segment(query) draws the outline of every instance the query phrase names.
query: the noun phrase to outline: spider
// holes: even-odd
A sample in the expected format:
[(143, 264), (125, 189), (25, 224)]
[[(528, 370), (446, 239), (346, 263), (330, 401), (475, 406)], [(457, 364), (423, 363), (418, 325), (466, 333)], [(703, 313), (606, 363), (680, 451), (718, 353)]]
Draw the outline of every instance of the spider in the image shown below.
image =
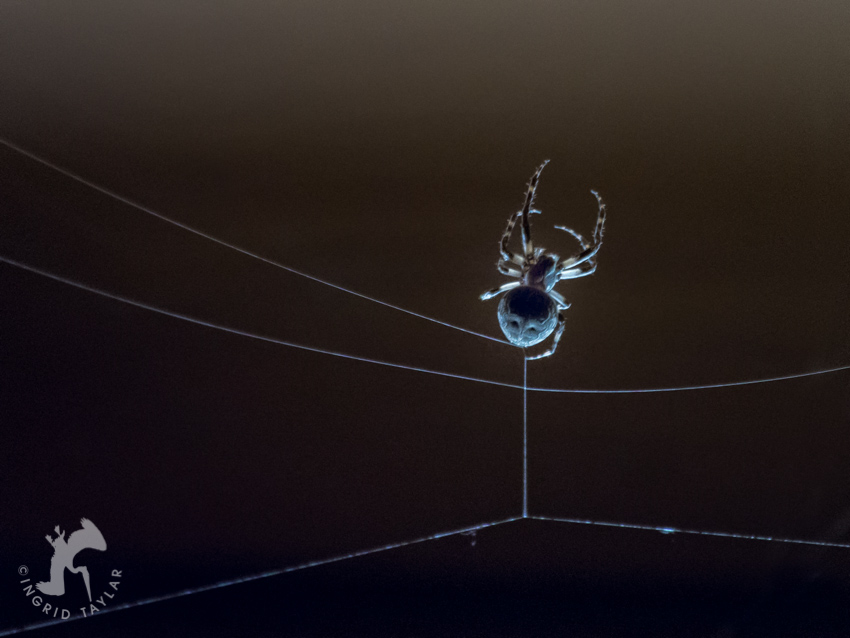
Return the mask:
[[(500, 286), (481, 295), (480, 300), (487, 300), (506, 292), (498, 307), (498, 319), (504, 334), (512, 344), (525, 349), (542, 342), (554, 332), (553, 342), (547, 350), (537, 356), (526, 356), (527, 360), (539, 359), (553, 355), (564, 331), (565, 320), (561, 311), (570, 307), (562, 295), (553, 289), (559, 280), (579, 278), (593, 274), (597, 269), (596, 256), (600, 248), (606, 216), (606, 208), (599, 194), (592, 190), (598, 204), (598, 215), (591, 243), (577, 232), (564, 226), (554, 226), (572, 235), (580, 243), (581, 251), (577, 255), (561, 260), (556, 254), (547, 252), (541, 247), (535, 248), (531, 240), (529, 216), (542, 212), (531, 208), (540, 174), (549, 160), (545, 160), (530, 179), (523, 209), (511, 216), (500, 242), (501, 259), (497, 263), (498, 272), (519, 279)], [(521, 219), (523, 255), (513, 254), (507, 247), (517, 219)]]

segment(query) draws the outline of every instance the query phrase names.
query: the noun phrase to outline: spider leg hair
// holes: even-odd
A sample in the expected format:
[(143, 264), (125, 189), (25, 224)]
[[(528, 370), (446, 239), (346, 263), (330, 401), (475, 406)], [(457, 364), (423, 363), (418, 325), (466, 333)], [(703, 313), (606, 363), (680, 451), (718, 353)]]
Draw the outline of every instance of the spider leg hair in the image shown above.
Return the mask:
[(585, 239), (581, 234), (566, 226), (555, 226), (556, 229), (562, 230), (572, 235), (580, 243), (583, 250), (587, 249), (593, 245), (601, 243), (606, 217), (606, 208), (604, 203), (596, 191), (592, 190), (590, 191), (596, 198), (599, 206), (599, 210), (596, 224), (593, 236), (593, 244)]
[(598, 215), (593, 237), (594, 239), (594, 244), (599, 244), (602, 239), (606, 217), (606, 207), (600, 195), (594, 190), (590, 190), (597, 200), (598, 204)]
[(509, 282), (482, 294), (480, 297), (481, 300), (487, 300), (492, 298), (502, 293), (517, 287), (521, 285), (520, 280), (515, 282)]
[(544, 167), (548, 164), (549, 160), (545, 160), (536, 171), (529, 182), (524, 206), (521, 213), (522, 221), (522, 227), (521, 227), (523, 247), (525, 255), (527, 261), (531, 260), (534, 253), (533, 245), (531, 239), (529, 218), (531, 207), (534, 198), (539, 177)]
[(553, 355), (564, 331), (565, 325), (565, 319), (562, 313), (558, 313), (558, 324), (551, 346), (544, 352), (538, 355), (532, 356), (530, 357), (526, 356), (526, 360), (534, 360), (543, 358)]
[(589, 248), (591, 245), (582, 235), (575, 231), (565, 226), (555, 226), (555, 228), (565, 231), (573, 236), (580, 243), (582, 250)]

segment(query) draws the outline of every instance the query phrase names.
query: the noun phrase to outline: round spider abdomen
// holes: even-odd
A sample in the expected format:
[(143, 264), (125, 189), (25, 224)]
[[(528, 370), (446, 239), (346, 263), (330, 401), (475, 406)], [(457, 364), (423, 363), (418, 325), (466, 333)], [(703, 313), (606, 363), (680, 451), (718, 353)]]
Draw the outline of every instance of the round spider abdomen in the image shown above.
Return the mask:
[(512, 344), (525, 348), (539, 343), (548, 337), (554, 330), (558, 321), (558, 309), (551, 297), (541, 290), (530, 286), (520, 286), (509, 291), (501, 299), (498, 310), (498, 317), (500, 325), (505, 335)]

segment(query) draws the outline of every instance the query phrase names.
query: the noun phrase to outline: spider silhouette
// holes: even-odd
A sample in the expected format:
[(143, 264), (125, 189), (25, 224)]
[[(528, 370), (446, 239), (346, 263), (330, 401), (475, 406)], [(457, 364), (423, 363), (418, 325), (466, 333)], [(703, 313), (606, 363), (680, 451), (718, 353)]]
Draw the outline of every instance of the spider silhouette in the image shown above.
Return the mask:
[[(560, 280), (580, 278), (593, 274), (597, 267), (596, 256), (601, 246), (606, 214), (606, 208), (599, 194), (592, 190), (598, 204), (598, 215), (591, 242), (579, 233), (565, 226), (554, 226), (569, 233), (580, 243), (581, 252), (564, 260), (540, 247), (534, 248), (531, 237), (529, 216), (541, 212), (531, 208), (540, 174), (549, 160), (545, 160), (530, 179), (523, 209), (509, 218), (507, 227), (500, 241), (501, 258), (496, 265), (500, 273), (519, 279), (500, 286), (481, 295), (480, 299), (487, 300), (507, 292), (500, 301), (498, 309), (499, 323), (509, 342), (524, 349), (539, 344), (555, 332), (550, 348), (536, 356), (526, 356), (527, 361), (553, 355), (564, 331), (565, 321), (562, 311), (570, 307), (562, 295), (553, 289)], [(521, 220), (522, 255), (515, 254), (507, 248), (517, 219)]]

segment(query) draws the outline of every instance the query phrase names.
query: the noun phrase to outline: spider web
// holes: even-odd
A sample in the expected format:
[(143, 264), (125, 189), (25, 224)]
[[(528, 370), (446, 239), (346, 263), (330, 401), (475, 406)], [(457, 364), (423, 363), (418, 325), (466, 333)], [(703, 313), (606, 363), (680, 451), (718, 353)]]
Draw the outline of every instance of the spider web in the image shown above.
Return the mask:
[[(690, 391), (767, 383), (830, 373), (850, 369), (850, 365), (759, 379), (710, 384), (671, 387), (624, 389), (593, 389), (528, 387), (528, 362), (523, 362), (523, 381), (521, 385), (375, 359), (295, 343), (167, 309), (118, 293), (103, 289), (21, 261), (0, 255), (0, 262), (93, 294), (172, 318), (251, 339), (318, 354), (470, 382), (522, 390), (522, 507), (516, 516), (420, 537), (289, 566), (133, 601), (104, 609), (101, 613), (121, 610), (337, 562), (457, 535), (464, 534), (525, 519), (589, 526), (649, 531), (665, 534), (682, 534), (797, 545), (843, 548), (850, 548), (850, 543), (845, 543), (679, 527), (537, 515), (529, 511), (528, 392), (595, 394), (627, 394)], [(319, 278), (220, 239), (177, 221), (75, 174), (4, 139), (0, 139), (2, 145), (116, 200), (212, 242), (311, 281), (435, 324), (507, 346), (505, 341), (400, 307)], [(64, 622), (59, 618), (0, 631), (0, 637)]]

